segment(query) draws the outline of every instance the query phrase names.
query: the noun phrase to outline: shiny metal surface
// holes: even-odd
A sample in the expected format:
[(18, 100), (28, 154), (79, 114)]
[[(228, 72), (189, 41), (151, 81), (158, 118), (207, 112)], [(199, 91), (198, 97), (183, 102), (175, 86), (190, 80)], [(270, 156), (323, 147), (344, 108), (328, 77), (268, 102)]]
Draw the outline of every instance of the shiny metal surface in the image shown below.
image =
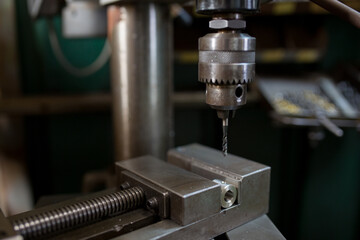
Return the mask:
[[(217, 184), (207, 179), (185, 170), (157, 159), (150, 156), (143, 157), (122, 161), (116, 163), (118, 176), (123, 171), (127, 171), (132, 173), (142, 179), (143, 182), (149, 182), (167, 191), (169, 195), (169, 210), (171, 220), (181, 225), (186, 225), (208, 217), (220, 211), (220, 186)], [(129, 181), (125, 178), (121, 178), (122, 181)]]
[(196, 9), (198, 13), (205, 14), (211, 14), (222, 13), (231, 12), (229, 13), (239, 12), (243, 13), (250, 12), (259, 11), (260, 1), (261, 0), (196, 0)]
[(111, 76), (112, 80), (114, 132), (115, 150), (115, 160), (118, 161), (148, 154), (164, 159), (167, 151), (172, 142), (172, 119), (170, 95), (172, 91), (172, 24), (170, 20), (170, 11), (167, 4), (139, 3), (127, 4), (123, 6), (113, 5), (108, 8), (108, 21), (112, 44)]
[(121, 172), (117, 174), (117, 182), (120, 183), (127, 182), (132, 186), (138, 186), (142, 188), (145, 194), (146, 199), (148, 199), (155, 198), (158, 204), (157, 210), (152, 208), (148, 210), (150, 210), (158, 216), (162, 218), (169, 218), (170, 216), (170, 209), (169, 192), (165, 189), (150, 182), (146, 181), (145, 181), (140, 177), (128, 171), (119, 171)]
[(218, 84), (240, 84), (248, 83), (252, 82), (255, 78), (255, 63), (231, 63), (227, 64), (221, 63), (214, 63), (208, 64), (210, 63), (199, 62), (199, 82)]
[(231, 32), (223, 32), (219, 33), (215, 33), (209, 34), (199, 39), (199, 81), (207, 83), (222, 84), (235, 84), (251, 82), (255, 77), (255, 52), (256, 42), (255, 38), (249, 36), (248, 34)]
[(238, 51), (242, 52), (247, 51), (256, 51), (256, 39), (245, 33), (233, 32), (221, 32), (219, 33), (210, 33), (199, 39), (199, 50), (202, 51)]
[(214, 29), (227, 29), (225, 28), (234, 29), (243, 29), (246, 27), (246, 23), (244, 20), (238, 19), (214, 19), (209, 22), (209, 28)]
[(237, 190), (235, 186), (231, 184), (229, 184), (224, 181), (222, 181), (217, 179), (212, 180), (220, 185), (221, 187), (221, 204), (222, 208), (228, 208), (232, 206), (235, 202), (237, 198)]
[[(228, 85), (224, 85), (206, 84), (206, 103), (215, 109), (220, 110), (235, 110), (242, 106), (242, 105), (246, 104), (247, 88), (247, 84)], [(239, 95), (236, 94), (239, 93)]]
[(30, 215), (24, 218), (18, 218), (12, 221), (14, 226), (14, 230), (20, 234), (26, 239), (42, 238), (47, 235), (56, 233), (96, 221), (113, 215), (122, 213), (128, 210), (136, 208), (140, 206), (144, 203), (144, 194), (141, 188), (135, 187), (130, 189), (112, 193), (87, 200), (70, 204), (63, 207), (41, 212), (33, 215)]
[[(135, 239), (139, 240), (152, 239), (211, 239), (217, 236), (255, 219), (265, 214), (268, 209), (270, 172), (270, 168), (261, 164), (240, 158), (230, 154), (225, 159), (220, 151), (215, 150), (196, 144), (174, 149), (170, 151), (168, 160), (172, 163), (212, 180), (219, 179), (231, 183), (239, 189), (238, 199), (232, 207), (224, 209), (203, 219), (184, 226), (170, 220), (164, 220), (135, 231), (115, 238), (116, 239)], [(159, 179), (160, 177), (156, 170), (142, 165), (138, 163), (136, 168), (140, 169), (145, 172), (150, 172)], [(178, 177), (165, 173), (167, 182), (174, 184), (178, 181)], [(209, 209), (211, 209), (207, 201), (203, 200), (200, 202)], [(150, 162), (144, 159), (144, 163)], [(198, 210), (193, 207), (193, 211)], [(117, 164), (122, 164), (125, 162), (121, 162)]]
[[(227, 156), (228, 150), (228, 144), (227, 140), (228, 136), (228, 115), (227, 117), (223, 117), (221, 116), (222, 122), (223, 137), (222, 144), (222, 149), (224, 156)], [(217, 111), (218, 116), (225, 112), (225, 115), (230, 112), (228, 111)]]
[(209, 179), (218, 179), (235, 186), (238, 190), (237, 202), (243, 204), (249, 204), (250, 209), (255, 209), (260, 208), (267, 212), (269, 198), (270, 184), (270, 167), (230, 154), (228, 156), (224, 157), (220, 151), (198, 144), (191, 144), (171, 149), (168, 153), (168, 162), (187, 170)]
[[(181, 167), (176, 166), (148, 156), (117, 162), (117, 168), (118, 186), (125, 182), (129, 189), (119, 193), (112, 191), (100, 192), (81, 199), (75, 199), (52, 205), (14, 216), (9, 218), (10, 222), (28, 221), (24, 225), (39, 233), (49, 233), (56, 225), (58, 230), (66, 229), (76, 224), (83, 227), (64, 232), (58, 232), (50, 237), (56, 239), (140, 239), (210, 239), (225, 233), (257, 218), (266, 213), (268, 208), (269, 192), (270, 168), (260, 164), (231, 155), (227, 156), (225, 161), (220, 151), (208, 148), (197, 144), (172, 149), (169, 153), (169, 161)], [(138, 209), (115, 217), (113, 209), (125, 209), (134, 208), (145, 203), (145, 198), (148, 211)], [(269, 225), (269, 221), (261, 222), (261, 228), (270, 230), (274, 228)], [(226, 208), (221, 210), (220, 205), (222, 199), (232, 203)], [(91, 215), (102, 222), (85, 221)], [(135, 190), (130, 194), (119, 194)], [(273, 231), (268, 235), (273, 238)], [(255, 228), (262, 229), (252, 223)], [(216, 178), (218, 183), (212, 182)], [(110, 218), (103, 219), (103, 215)], [(116, 201), (115, 194), (119, 197)], [(221, 195), (221, 185), (223, 190)], [(56, 219), (56, 215), (61, 217)]]

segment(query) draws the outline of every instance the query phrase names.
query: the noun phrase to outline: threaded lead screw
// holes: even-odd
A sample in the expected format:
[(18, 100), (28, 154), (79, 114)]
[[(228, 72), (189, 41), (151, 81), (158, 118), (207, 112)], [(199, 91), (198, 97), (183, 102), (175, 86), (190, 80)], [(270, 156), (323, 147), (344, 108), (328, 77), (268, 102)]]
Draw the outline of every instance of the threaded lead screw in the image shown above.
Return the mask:
[(68, 205), (57, 209), (24, 218), (13, 222), (14, 229), (26, 239), (32, 239), (47, 236), (45, 235), (57, 233), (61, 231), (70, 229), (80, 225), (93, 222), (112, 215), (119, 214), (128, 210), (141, 206), (144, 202), (145, 198), (143, 190), (139, 187), (135, 187), (122, 191), (116, 192), (102, 196)]

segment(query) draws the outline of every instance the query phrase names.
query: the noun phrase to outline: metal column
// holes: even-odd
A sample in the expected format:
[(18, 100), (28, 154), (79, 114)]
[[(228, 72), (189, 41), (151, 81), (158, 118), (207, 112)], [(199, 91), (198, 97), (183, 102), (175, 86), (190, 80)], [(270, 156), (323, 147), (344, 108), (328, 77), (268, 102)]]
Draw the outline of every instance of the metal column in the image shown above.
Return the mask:
[(170, 97), (172, 90), (172, 23), (168, 4), (141, 2), (134, 1), (134, 3), (125, 3), (121, 5), (113, 5), (108, 8), (109, 31), (112, 43), (112, 57), (111, 64), (113, 103), (113, 110), (115, 153), (115, 160), (117, 161), (149, 154), (165, 160), (166, 152), (171, 145), (172, 115)]

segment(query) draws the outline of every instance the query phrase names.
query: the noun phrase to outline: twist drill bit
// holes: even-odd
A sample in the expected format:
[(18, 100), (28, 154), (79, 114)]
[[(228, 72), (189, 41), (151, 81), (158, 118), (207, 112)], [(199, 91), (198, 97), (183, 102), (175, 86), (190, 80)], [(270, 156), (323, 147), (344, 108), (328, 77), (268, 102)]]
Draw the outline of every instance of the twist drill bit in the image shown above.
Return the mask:
[(228, 124), (228, 118), (224, 118), (222, 121), (223, 125), (223, 136), (222, 149), (224, 156), (227, 156), (228, 144), (227, 138)]

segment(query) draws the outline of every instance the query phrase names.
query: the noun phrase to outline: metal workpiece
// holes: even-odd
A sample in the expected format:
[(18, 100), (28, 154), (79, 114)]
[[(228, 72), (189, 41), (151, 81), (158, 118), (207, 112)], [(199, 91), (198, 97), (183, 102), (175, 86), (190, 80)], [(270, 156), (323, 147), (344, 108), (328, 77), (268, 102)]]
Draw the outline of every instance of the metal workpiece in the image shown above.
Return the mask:
[(10, 217), (12, 223), (15, 231), (22, 235), (26, 239), (30, 239), (43, 238), (52, 234), (57, 234), (66, 230), (70, 230), (76, 227), (82, 226), (108, 217), (116, 215), (143, 205), (145, 200), (144, 193), (140, 187), (134, 187), (126, 190), (114, 192), (85, 200), (71, 203), (57, 208), (48, 207), (36, 210), (36, 214), (31, 214), (31, 212)]
[(238, 191), (237, 195), (237, 203), (246, 206), (250, 209), (262, 209), (262, 211), (266, 212), (268, 208), (269, 195), (270, 189), (270, 167), (258, 163), (230, 154), (225, 159), (220, 151), (198, 144), (193, 144), (171, 149), (168, 153), (168, 162), (211, 180), (218, 179), (236, 187)]
[(122, 161), (116, 163), (117, 173), (120, 181), (132, 181), (131, 176), (122, 174), (128, 172), (137, 176), (143, 182), (147, 182), (157, 186), (167, 192), (169, 197), (169, 209), (170, 219), (180, 225), (187, 225), (208, 217), (219, 212), (221, 208), (220, 203), (220, 186), (210, 180), (175, 166), (162, 161), (150, 156), (143, 157)]
[(112, 51), (111, 68), (111, 85), (113, 97), (113, 111), (115, 154), (115, 161), (127, 159), (149, 154), (164, 159), (167, 151), (171, 145), (173, 136), (172, 129), (172, 113), (170, 96), (172, 92), (172, 54), (173, 50), (172, 41), (172, 25), (169, 6), (165, 4), (142, 2), (135, 1), (131, 4), (113, 5), (108, 8), (108, 22), (110, 30)]
[(235, 202), (237, 198), (237, 190), (235, 186), (231, 184), (229, 184), (224, 181), (219, 180), (217, 179), (212, 180), (216, 183), (220, 184), (221, 188), (221, 197), (220, 195), (221, 200), (221, 204), (222, 208), (228, 208), (232, 206)]
[(196, 0), (196, 9), (197, 13), (209, 15), (212, 15), (218, 13), (241, 13), (258, 12), (259, 10), (261, 0)]

